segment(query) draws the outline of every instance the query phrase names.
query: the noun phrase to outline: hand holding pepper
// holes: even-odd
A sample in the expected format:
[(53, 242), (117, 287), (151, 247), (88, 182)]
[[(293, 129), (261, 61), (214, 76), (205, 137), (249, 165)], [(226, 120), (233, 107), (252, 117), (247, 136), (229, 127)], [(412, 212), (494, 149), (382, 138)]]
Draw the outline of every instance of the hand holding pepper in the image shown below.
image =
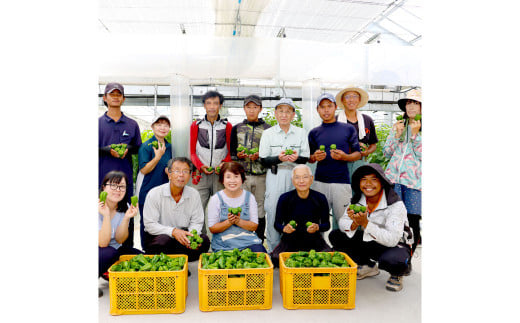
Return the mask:
[(400, 138), (404, 130), (404, 120), (400, 120), (395, 123), (392, 128), (395, 132), (395, 138)]
[(354, 221), (359, 225), (361, 225), (365, 229), (368, 224), (367, 212), (366, 211), (364, 212), (359, 212), (353, 215)]
[(249, 155), (249, 159), (252, 161), (260, 159), (259, 158), (259, 152), (256, 152), (256, 153)]
[(125, 218), (129, 218), (127, 219), (133, 218), (136, 214), (137, 216), (138, 208), (137, 206), (130, 205), (128, 209), (125, 214)]
[(288, 223), (288, 225), (287, 223), (283, 229), (283, 232), (287, 234), (290, 234), (296, 231), (296, 229)]
[(172, 236), (181, 244), (188, 248), (190, 247), (190, 242), (186, 237), (186, 236), (191, 235), (192, 237), (192, 234), (190, 232), (186, 231), (176, 228), (174, 228), (172, 232)]
[(307, 232), (311, 234), (315, 233), (315, 232), (319, 231), (319, 225), (316, 223), (312, 223), (311, 225), (307, 227)]
[(207, 175), (211, 175), (214, 171), (213, 167), (211, 170), (212, 171), (208, 171), (209, 166), (204, 165), (200, 167), (201, 171)]
[(105, 202), (101, 202), (100, 200), (98, 207), (98, 210), (99, 214), (100, 214), (104, 217), (110, 217), (110, 211), (108, 207)]
[(333, 158), (335, 160), (346, 160), (346, 158), (348, 158), (347, 154), (343, 151), (339, 149), (331, 149), (330, 152), (331, 158)]
[(291, 162), (295, 162), (298, 157), (298, 152), (295, 150), (293, 150), (293, 154), (287, 156), (287, 161)]
[(314, 152), (314, 159), (319, 162), (325, 159), (327, 155), (325, 151), (318, 149)]
[(410, 122), (411, 131), (412, 135), (416, 135), (419, 131), (421, 127), (421, 122), (422, 121), (418, 120), (411, 119)]
[(155, 148), (153, 145), (152, 148), (154, 152), (155, 158), (156, 158), (160, 159), (164, 154), (166, 150), (166, 147), (165, 143), (158, 142), (158, 148)]

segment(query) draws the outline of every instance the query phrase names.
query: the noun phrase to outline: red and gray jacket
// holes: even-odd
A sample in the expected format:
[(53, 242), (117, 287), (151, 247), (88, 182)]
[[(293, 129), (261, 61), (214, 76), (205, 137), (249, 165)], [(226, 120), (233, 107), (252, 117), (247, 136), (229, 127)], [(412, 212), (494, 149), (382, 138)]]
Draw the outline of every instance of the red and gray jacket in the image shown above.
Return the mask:
[(206, 116), (202, 119), (195, 120), (192, 124), (190, 130), (190, 148), (191, 160), (197, 169), (204, 165), (216, 168), (222, 161), (226, 162), (231, 161), (230, 149), (229, 151), (232, 126), (225, 118), (221, 119), (219, 115), (216, 121), (212, 124), (207, 120)]

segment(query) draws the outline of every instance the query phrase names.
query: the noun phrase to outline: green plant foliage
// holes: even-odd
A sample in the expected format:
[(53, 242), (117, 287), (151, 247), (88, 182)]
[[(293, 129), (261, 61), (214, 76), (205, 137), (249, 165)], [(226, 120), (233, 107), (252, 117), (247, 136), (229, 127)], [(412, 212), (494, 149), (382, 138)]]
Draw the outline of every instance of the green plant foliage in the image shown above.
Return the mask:
[(368, 156), (367, 161), (369, 163), (376, 163), (380, 164), (383, 169), (386, 169), (389, 159), (384, 156), (383, 151), (384, 146), (387, 138), (391, 130), (391, 126), (385, 124), (375, 125), (378, 141), (376, 151)]
[[(265, 122), (272, 126), (274, 126), (278, 123), (274, 115), (274, 109), (272, 108), (265, 108), (268, 112), (268, 114), (263, 118)], [(291, 124), (297, 127), (303, 128), (303, 124), (302, 119), (301, 110), (297, 105), (297, 108), (295, 112), (296, 116), (296, 118), (291, 121)]]

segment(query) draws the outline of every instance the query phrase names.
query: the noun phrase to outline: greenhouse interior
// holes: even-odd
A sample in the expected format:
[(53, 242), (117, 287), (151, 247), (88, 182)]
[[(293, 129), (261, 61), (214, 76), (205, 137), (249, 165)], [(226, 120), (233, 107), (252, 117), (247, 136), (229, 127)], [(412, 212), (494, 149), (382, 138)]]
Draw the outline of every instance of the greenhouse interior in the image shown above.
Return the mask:
[[(201, 96), (209, 90), (216, 90), (225, 97), (220, 115), (234, 125), (245, 119), (244, 98), (254, 93), (262, 98), (261, 118), (274, 120), (273, 108), (281, 98), (292, 98), (297, 108), (295, 122), (307, 132), (322, 123), (315, 106), (317, 98), (324, 92), (334, 95), (350, 85), (364, 89), (369, 95), (368, 103), (359, 110), (373, 119), (378, 130), (391, 128), (401, 110), (396, 103), (411, 91), (422, 87), (421, 64), (423, 0), (179, 0), (175, 1), (159, 0), (100, 0), (97, 30), (103, 47), (118, 42), (100, 58), (98, 99), (98, 117), (108, 111), (103, 102), (104, 89), (109, 82), (118, 82), (124, 86), (125, 101), (120, 111), (137, 122), (141, 132), (151, 129), (151, 124), (160, 114), (170, 117), (173, 149), (178, 156), (189, 156), (189, 132), (192, 121), (206, 115)], [(135, 315), (114, 316), (110, 314), (109, 282), (99, 278), (99, 288), (105, 292), (99, 299), (99, 322), (132, 322), (144, 319), (151, 322), (165, 322), (171, 320), (210, 320), (216, 322), (279, 322), (290, 320), (305, 322), (344, 320), (350, 322), (421, 322), (421, 244), (412, 258), (413, 268), (411, 275), (404, 277), (404, 289), (397, 293), (384, 290), (387, 272), (356, 282), (355, 308), (349, 310), (335, 309), (311, 309), (289, 310), (283, 307), (278, 268), (274, 268), (272, 308), (267, 310), (203, 312), (198, 308), (198, 262), (190, 262), (185, 312), (179, 314)], [(139, 233), (136, 225), (133, 244), (138, 245)]]

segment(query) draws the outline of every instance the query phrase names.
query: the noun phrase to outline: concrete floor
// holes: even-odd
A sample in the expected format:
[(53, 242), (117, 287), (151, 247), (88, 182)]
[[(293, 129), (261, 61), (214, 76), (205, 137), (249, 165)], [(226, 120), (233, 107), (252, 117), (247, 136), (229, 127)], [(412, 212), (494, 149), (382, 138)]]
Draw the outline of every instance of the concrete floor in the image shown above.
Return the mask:
[[(361, 322), (366, 323), (394, 322), (405, 323), (416, 323), (421, 321), (421, 249), (419, 245), (412, 259), (413, 269), (411, 275), (404, 277), (404, 288), (399, 292), (390, 292), (385, 289), (385, 284), (390, 274), (383, 271), (377, 276), (357, 281), (355, 303), (355, 308), (351, 310), (336, 309), (328, 310), (318, 309), (290, 310), (283, 308), (283, 301), (279, 286), (279, 270), (275, 268), (273, 274), (273, 289), (272, 308), (267, 310), (227, 311), (205, 312), (199, 311), (198, 294), (198, 279), (197, 270), (198, 262), (190, 262), (188, 267), (192, 275), (188, 279), (188, 293), (185, 312), (180, 314), (126, 315), (114, 316), (110, 315), (109, 292), (108, 282), (100, 278), (99, 286), (105, 294), (99, 299), (99, 322), (143, 322), (143, 318), (148, 322), (168, 322), (172, 320), (181, 319), (186, 322), (203, 322), (210, 321), (214, 323), (223, 322), (230, 323), (247, 321), (247, 323), (260, 322), (287, 322), (291, 321), (300, 323), (322, 321), (319, 323), (328, 322), (336, 322), (347, 319), (349, 323)], [(137, 238), (134, 243), (139, 246)]]

